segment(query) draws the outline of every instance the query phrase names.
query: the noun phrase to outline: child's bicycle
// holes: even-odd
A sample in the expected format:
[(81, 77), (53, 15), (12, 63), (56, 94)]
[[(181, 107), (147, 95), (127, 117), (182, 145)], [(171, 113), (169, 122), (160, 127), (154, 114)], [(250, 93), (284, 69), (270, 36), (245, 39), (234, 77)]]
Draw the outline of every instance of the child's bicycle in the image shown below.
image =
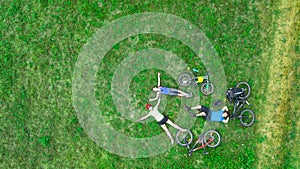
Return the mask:
[(183, 73), (179, 76), (177, 81), (179, 85), (185, 87), (191, 85), (196, 85), (201, 84), (200, 91), (205, 95), (209, 95), (213, 93), (214, 89), (214, 87), (212, 83), (210, 83), (209, 79), (209, 75), (207, 74), (203, 76), (198, 76), (199, 70), (198, 70), (194, 68), (193, 67), (192, 72), (185, 72)]
[[(204, 149), (203, 155), (204, 154), (208, 154), (208, 152), (206, 150), (206, 146), (213, 148), (217, 147), (220, 143), (221, 138), (219, 133), (218, 132), (214, 130), (210, 130), (208, 131), (204, 134), (200, 134), (197, 140), (191, 148), (190, 145), (193, 141), (193, 136), (190, 130), (185, 130), (183, 131), (177, 131), (176, 136), (176, 140), (179, 145), (184, 146), (188, 149), (188, 156), (191, 156), (193, 152), (194, 152), (200, 149)], [(199, 143), (199, 147), (198, 145)]]
[[(254, 112), (250, 109), (245, 109), (240, 112), (240, 111), (244, 106), (245, 104), (249, 105), (249, 103), (246, 99), (249, 97), (251, 89), (250, 86), (247, 82), (239, 82), (236, 86), (236, 87), (228, 89), (226, 92), (227, 99), (231, 102), (234, 102), (234, 109), (231, 117), (232, 119), (236, 119), (238, 118), (243, 126), (248, 127), (252, 126), (255, 120), (255, 116)], [(239, 114), (239, 115), (236, 114), (240, 113)]]

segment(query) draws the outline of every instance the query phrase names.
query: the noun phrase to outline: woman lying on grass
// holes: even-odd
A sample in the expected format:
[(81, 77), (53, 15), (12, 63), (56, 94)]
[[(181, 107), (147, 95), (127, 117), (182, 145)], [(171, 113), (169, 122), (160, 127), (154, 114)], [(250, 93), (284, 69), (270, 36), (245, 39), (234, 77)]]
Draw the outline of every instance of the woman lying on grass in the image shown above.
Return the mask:
[(230, 116), (227, 105), (226, 107), (225, 105), (221, 110), (215, 111), (210, 110), (208, 107), (199, 105), (198, 106), (190, 107), (189, 107), (185, 105), (184, 106), (187, 111), (192, 110), (197, 110), (200, 112), (196, 114), (191, 113), (192, 116), (194, 117), (198, 117), (198, 116), (202, 117), (207, 120), (210, 121), (214, 121), (219, 122), (228, 123)]
[(171, 142), (171, 144), (174, 144), (174, 140), (170, 132), (166, 126), (166, 123), (172, 126), (178, 130), (183, 131), (185, 130), (183, 129), (176, 124), (173, 123), (168, 117), (164, 115), (159, 112), (158, 107), (160, 103), (160, 98), (158, 98), (158, 101), (155, 107), (151, 107), (153, 106), (151, 104), (147, 104), (146, 107), (147, 110), (151, 110), (150, 111), (147, 116), (142, 117), (135, 122), (138, 122), (144, 120), (151, 116), (154, 117), (157, 122), (163, 129), (166, 133), (169, 138), (170, 138)]
[(174, 96), (188, 97), (192, 97), (192, 93), (189, 93), (189, 94), (177, 89), (165, 87), (161, 86), (160, 81), (160, 72), (158, 72), (158, 83), (157, 87), (154, 87), (153, 90), (155, 92), (157, 92), (157, 94), (155, 98), (151, 99), (149, 99), (149, 101), (153, 101), (158, 99), (161, 93), (162, 94)]

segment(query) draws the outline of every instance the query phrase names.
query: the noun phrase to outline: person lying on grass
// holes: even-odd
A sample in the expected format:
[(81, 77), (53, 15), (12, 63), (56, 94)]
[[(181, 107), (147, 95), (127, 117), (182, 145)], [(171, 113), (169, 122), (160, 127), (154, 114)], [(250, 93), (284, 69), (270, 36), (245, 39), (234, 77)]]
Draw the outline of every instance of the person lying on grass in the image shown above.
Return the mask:
[(160, 75), (161, 75), (159, 71), (158, 73), (158, 83), (157, 87), (154, 87), (153, 90), (155, 92), (157, 92), (157, 94), (155, 98), (151, 99), (149, 99), (150, 102), (158, 99), (161, 94), (169, 95), (174, 96), (188, 97), (192, 97), (192, 93), (189, 93), (189, 94), (177, 89), (165, 87), (161, 86), (160, 79)]
[(178, 130), (183, 131), (185, 131), (185, 129), (183, 129), (176, 124), (171, 121), (167, 116), (160, 113), (158, 109), (158, 107), (160, 103), (160, 98), (158, 98), (158, 102), (157, 103), (153, 108), (151, 104), (147, 104), (146, 107), (146, 109), (150, 111), (146, 116), (142, 117), (135, 122), (138, 122), (144, 120), (151, 116), (154, 117), (154, 118), (157, 122), (163, 129), (166, 133), (169, 138), (170, 138), (171, 142), (171, 144), (174, 144), (174, 140), (169, 130), (166, 126), (166, 123), (172, 126)]
[(211, 121), (215, 121), (219, 122), (228, 123), (230, 116), (227, 105), (226, 107), (225, 105), (221, 110), (215, 111), (210, 110), (208, 107), (199, 105), (198, 106), (190, 107), (189, 107), (185, 105), (184, 106), (187, 111), (192, 110), (196, 110), (200, 111), (196, 114), (191, 113), (191, 116), (196, 117), (201, 116), (199, 117), (203, 117), (206, 120)]

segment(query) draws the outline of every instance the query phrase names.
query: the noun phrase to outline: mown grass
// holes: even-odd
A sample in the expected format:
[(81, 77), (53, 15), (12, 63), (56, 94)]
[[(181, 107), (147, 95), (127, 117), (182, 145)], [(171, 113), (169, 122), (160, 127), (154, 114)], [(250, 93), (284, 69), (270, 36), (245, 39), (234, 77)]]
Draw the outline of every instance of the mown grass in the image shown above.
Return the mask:
[[(269, 75), (268, 86), (265, 90), (267, 100), (262, 100), (263, 110), (261, 116), (257, 118), (261, 122), (259, 125), (259, 134), (261, 138), (261, 144), (257, 145), (258, 158), (259, 162), (258, 164), (260, 168), (297, 168), (297, 163), (294, 159), (296, 152), (300, 150), (296, 145), (297, 141), (295, 138), (297, 123), (299, 119), (298, 114), (295, 110), (293, 100), (295, 96), (294, 90), (295, 88), (294, 84), (297, 83), (297, 78), (295, 78), (293, 67), (297, 62), (296, 52), (294, 49), (297, 42), (297, 35), (299, 24), (295, 20), (297, 17), (297, 12), (296, 8), (297, 4), (291, 1), (281, 1), (270, 7), (274, 12), (265, 11), (272, 18), (267, 18), (265, 14), (261, 14), (262, 25), (266, 28), (266, 33), (264, 33), (264, 37), (269, 39), (270, 44), (264, 47), (264, 51), (262, 55), (264, 59), (269, 61), (270, 66), (267, 67)], [(279, 84), (277, 79), (286, 79)], [(289, 148), (293, 145), (294, 151)]]
[[(2, 162), (0, 168), (97, 168), (200, 168), (254, 168), (256, 160), (255, 146), (263, 138), (259, 138), (256, 133), (256, 125), (250, 128), (242, 128), (237, 121), (232, 121), (227, 125), (220, 124), (218, 129), (222, 136), (222, 143), (217, 149), (209, 150), (210, 154), (205, 156), (198, 152), (189, 159), (186, 155), (186, 150), (182, 147), (177, 146), (165, 153), (154, 157), (139, 159), (124, 158), (107, 152), (93, 142), (87, 135), (77, 120), (76, 113), (72, 105), (72, 75), (75, 63), (81, 48), (96, 30), (107, 23), (122, 16), (142, 12), (163, 12), (183, 17), (199, 27), (208, 37), (218, 52), (224, 65), (228, 87), (234, 85), (239, 81), (249, 81), (253, 90), (250, 100), (251, 106), (258, 117), (261, 113), (262, 100), (266, 99), (263, 92), (268, 78), (268, 72), (257, 73), (264, 66), (268, 66), (261, 57), (262, 46), (268, 45), (269, 39), (261, 37), (264, 28), (259, 19), (258, 14), (271, 4), (257, 4), (253, 2), (239, 1), (232, 2), (220, 1), (176, 1), (149, 1), (95, 2), (91, 3), (85, 2), (72, 3), (65, 1), (57, 3), (44, 1), (40, 3), (32, 1), (3, 1), (0, 6), (1, 16), (0, 28), (1, 48), (0, 66), (1, 70), (0, 79), (0, 117), (1, 123), (0, 158)], [(104, 58), (99, 65), (98, 80), (106, 79), (106, 86), (97, 88), (98, 99), (105, 100), (99, 108), (111, 124), (117, 124), (121, 117), (117, 112), (109, 95), (99, 94), (110, 89), (111, 78), (117, 65), (131, 52), (151, 47), (156, 47), (171, 51), (184, 59), (190, 67), (201, 65), (202, 61), (195, 57), (192, 51), (181, 42), (158, 35), (139, 35), (125, 40), (116, 45)], [(132, 95), (136, 94), (136, 104), (141, 111), (149, 94), (148, 89), (154, 85), (157, 70), (147, 70), (137, 75), (131, 84)], [(119, 126), (115, 125), (117, 130), (123, 131), (128, 135), (140, 137), (149, 137), (163, 132), (155, 122), (151, 122), (143, 124), (135, 124), (129, 128), (130, 120)], [(179, 107), (178, 98), (168, 98), (166, 108), (171, 118), (176, 118), (176, 111)], [(175, 80), (163, 73), (163, 84), (176, 87)], [(203, 119), (197, 119), (193, 132), (198, 134), (203, 126)], [(209, 104), (209, 98), (202, 97), (202, 104)], [(143, 83), (136, 82), (143, 79)]]

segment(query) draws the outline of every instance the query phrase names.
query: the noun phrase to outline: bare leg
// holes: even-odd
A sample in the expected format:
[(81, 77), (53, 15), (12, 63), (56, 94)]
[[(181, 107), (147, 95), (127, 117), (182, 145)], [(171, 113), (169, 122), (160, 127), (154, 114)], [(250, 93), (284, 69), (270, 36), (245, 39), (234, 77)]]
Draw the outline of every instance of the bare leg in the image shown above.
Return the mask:
[(171, 144), (174, 144), (174, 141), (170, 132), (164, 123), (162, 126), (161, 124), (161, 126), (166, 133), (169, 138), (170, 138), (171, 142)]
[(206, 113), (205, 112), (201, 112), (201, 113), (196, 114), (196, 116), (206, 116)]
[(178, 96), (185, 97), (188, 95), (178, 93)]
[(188, 96), (189, 94), (184, 92), (180, 90), (178, 90), (178, 92), (179, 94), (177, 95), (182, 96)]
[(190, 108), (193, 110), (198, 110), (199, 109), (200, 110), (201, 109), (201, 105), (196, 106)]
[(180, 90), (178, 90), (178, 96), (188, 97), (192, 97), (192, 93), (187, 93)]
[(193, 110), (200, 110), (202, 106), (200, 105), (192, 107), (190, 107), (186, 105), (184, 105), (184, 107), (186, 111)]
[(186, 98), (191, 97), (192, 97), (192, 93), (188, 94), (184, 93), (186, 94), (182, 94), (178, 93), (178, 96), (184, 97), (188, 97)]
[(165, 123), (167, 123), (173, 127), (178, 130), (183, 131), (183, 129), (176, 124), (174, 123), (170, 120), (169, 120)]

